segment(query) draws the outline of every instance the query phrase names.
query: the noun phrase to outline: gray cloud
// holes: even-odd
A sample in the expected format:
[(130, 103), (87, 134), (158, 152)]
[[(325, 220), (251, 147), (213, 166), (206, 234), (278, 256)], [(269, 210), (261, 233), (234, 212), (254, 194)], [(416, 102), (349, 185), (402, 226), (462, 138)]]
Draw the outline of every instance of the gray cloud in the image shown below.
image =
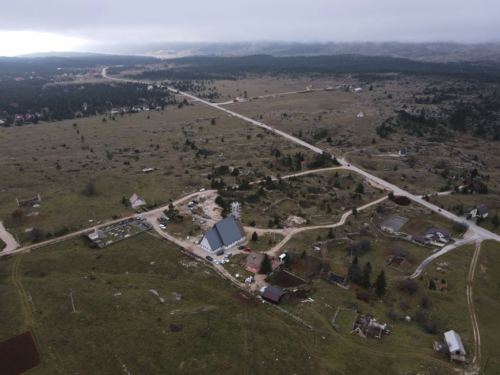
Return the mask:
[(90, 0), (78, 2), (65, 0), (20, 0), (3, 3), (0, 15), (0, 30), (46, 32), (88, 40), (89, 45), (99, 45), (104, 49), (106, 45), (121, 44), (147, 44), (161, 42), (231, 42), (261, 40), (312, 42), (334, 42), (387, 41), (420, 42), (448, 41), (470, 43), (500, 41), (500, 23), (497, 18), (500, 13), (500, 1), (496, 0), (418, 0), (350, 0), (313, 0), (305, 1), (287, 0), (256, 0), (245, 2), (218, 0), (193, 0), (172, 2), (163, 0), (151, 0), (145, 3), (128, 0)]

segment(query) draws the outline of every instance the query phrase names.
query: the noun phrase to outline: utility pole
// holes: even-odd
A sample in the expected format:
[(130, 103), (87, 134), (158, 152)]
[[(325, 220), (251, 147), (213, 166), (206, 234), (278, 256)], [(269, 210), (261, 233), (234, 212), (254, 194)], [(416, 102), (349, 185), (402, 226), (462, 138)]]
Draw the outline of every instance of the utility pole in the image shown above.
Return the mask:
[[(15, 235), (16, 235), (16, 238), (19, 245), (21, 246), (18, 236), (17, 232)], [(499, 285), (500, 287), (500, 284)], [(498, 290), (497, 291), (498, 293)]]
[(72, 295), (74, 292), (75, 291), (71, 291), (69, 295), (70, 295), (72, 304), (73, 312), (76, 312), (73, 299)]

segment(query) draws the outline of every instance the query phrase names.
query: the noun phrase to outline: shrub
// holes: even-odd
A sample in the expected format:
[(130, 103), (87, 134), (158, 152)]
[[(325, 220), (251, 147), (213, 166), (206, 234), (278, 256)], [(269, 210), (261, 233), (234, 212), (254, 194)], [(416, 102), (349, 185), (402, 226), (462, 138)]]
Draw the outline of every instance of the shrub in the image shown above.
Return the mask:
[(426, 309), (428, 309), (430, 305), (430, 298), (426, 296), (424, 296), (423, 298), (422, 296), (421, 302), (421, 306)]
[(413, 295), (418, 289), (418, 284), (412, 279), (405, 279), (400, 282), (399, 285), (400, 290), (401, 290), (410, 294), (411, 295)]
[(441, 330), (441, 326), (439, 322), (433, 321), (428, 324), (425, 326), (427, 332), (431, 334), (439, 334)]
[(427, 320), (427, 311), (425, 310), (421, 310), (416, 312), (414, 318), (417, 322), (421, 324), (426, 322)]

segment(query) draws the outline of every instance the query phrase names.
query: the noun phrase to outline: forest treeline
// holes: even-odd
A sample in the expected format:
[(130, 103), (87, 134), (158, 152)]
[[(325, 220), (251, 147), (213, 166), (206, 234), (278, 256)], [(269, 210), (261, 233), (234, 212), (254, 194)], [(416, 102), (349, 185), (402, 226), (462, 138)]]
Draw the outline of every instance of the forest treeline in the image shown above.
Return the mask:
[(462, 62), (458, 63), (436, 63), (416, 61), (408, 59), (378, 56), (347, 55), (276, 57), (265, 55), (254, 55), (239, 57), (190, 57), (168, 60), (164, 69), (153, 71), (146, 71), (129, 77), (137, 79), (170, 80), (224, 79), (234, 80), (251, 75), (307, 74), (314, 73), (324, 75), (338, 75), (353, 74), (360, 75), (396, 73), (454, 77), (458, 79), (474, 79), (479, 81), (500, 82), (500, 64), (491, 62), (477, 63)]

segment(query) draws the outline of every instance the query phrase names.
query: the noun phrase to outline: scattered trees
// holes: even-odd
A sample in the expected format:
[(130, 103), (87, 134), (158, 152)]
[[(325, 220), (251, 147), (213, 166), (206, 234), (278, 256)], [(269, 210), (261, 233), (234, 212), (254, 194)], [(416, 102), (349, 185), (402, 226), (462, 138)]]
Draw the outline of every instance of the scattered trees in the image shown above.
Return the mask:
[(253, 232), (251, 240), (254, 242), (257, 242), (259, 238), (257, 233), (255, 232)]

